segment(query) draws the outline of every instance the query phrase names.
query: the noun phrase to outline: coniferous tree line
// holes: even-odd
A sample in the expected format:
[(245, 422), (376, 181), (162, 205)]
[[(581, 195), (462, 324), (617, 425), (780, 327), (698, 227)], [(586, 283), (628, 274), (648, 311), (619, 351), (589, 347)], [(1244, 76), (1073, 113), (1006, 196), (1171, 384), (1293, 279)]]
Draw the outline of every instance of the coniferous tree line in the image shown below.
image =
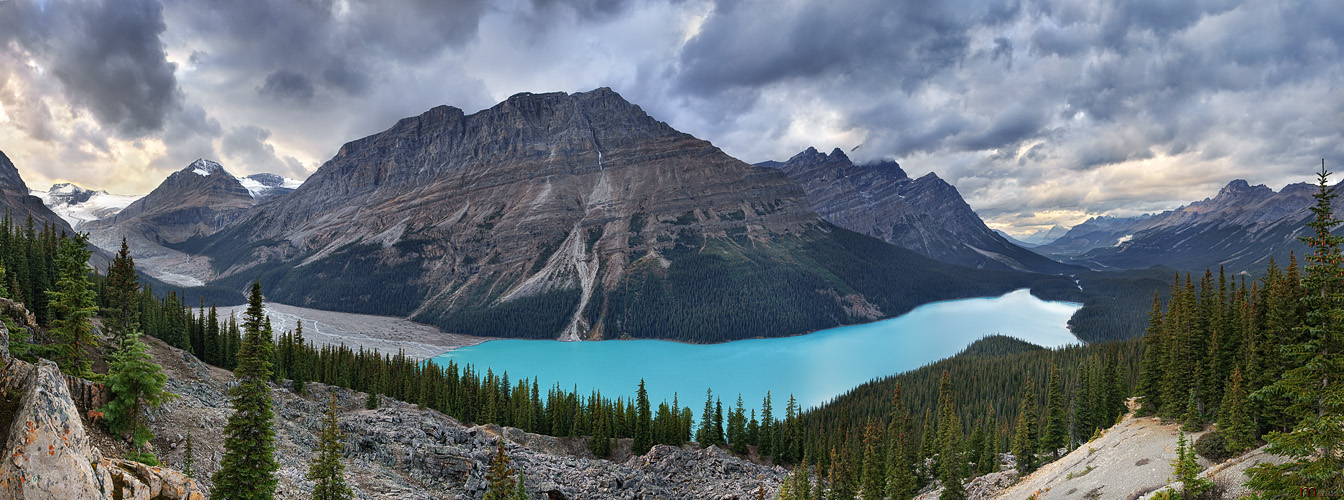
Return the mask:
[(1190, 275), (1176, 277), (1171, 286), (1171, 298), (1165, 306), (1154, 298), (1139, 390), (1143, 413), (1183, 422), (1186, 431), (1194, 431), (1216, 422), (1217, 432), (1207, 434), (1194, 444), (1197, 452), (1218, 455), (1236, 455), (1258, 446), (1261, 438), (1269, 443), (1269, 452), (1290, 457), (1283, 465), (1264, 464), (1250, 469), (1248, 485), (1270, 498), (1301, 495), (1304, 488), (1344, 492), (1344, 384), (1339, 383), (1344, 370), (1344, 239), (1330, 232), (1341, 224), (1330, 208), (1335, 195), (1323, 165), (1305, 243), (1310, 251), (1302, 267), (1294, 254), (1285, 267), (1271, 260), (1262, 278), (1252, 282), (1206, 271), (1197, 283)]

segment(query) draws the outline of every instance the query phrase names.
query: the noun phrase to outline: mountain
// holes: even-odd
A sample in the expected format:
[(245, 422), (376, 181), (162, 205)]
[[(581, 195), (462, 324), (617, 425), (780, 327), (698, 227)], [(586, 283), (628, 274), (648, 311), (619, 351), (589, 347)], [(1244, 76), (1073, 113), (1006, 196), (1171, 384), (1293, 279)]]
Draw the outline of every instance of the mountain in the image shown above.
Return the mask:
[(17, 224), (24, 224), (27, 218), (31, 216), (35, 224), (39, 228), (45, 224), (50, 224), (69, 234), (73, 234), (74, 230), (69, 223), (46, 206), (41, 199), (30, 194), (30, 190), (21, 177), (16, 167), (4, 153), (0, 151), (0, 204), (9, 218)]
[(1037, 252), (1059, 258), (1067, 258), (1083, 254), (1094, 249), (1114, 246), (1133, 237), (1133, 235), (1151, 215), (1147, 214), (1137, 217), (1123, 218), (1104, 216), (1093, 217), (1070, 229), (1062, 235), (1035, 248)]
[(1009, 242), (1013, 244), (1021, 247), (1030, 249), (1038, 246), (1018, 239), (1003, 231), (995, 229), (994, 232), (1005, 239)]
[(1014, 270), (1053, 273), (1065, 272), (1069, 267), (1015, 245), (986, 226), (953, 186), (931, 173), (916, 179), (910, 179), (897, 163), (889, 161), (866, 165), (856, 165), (838, 148), (827, 154), (809, 148), (776, 166), (802, 187), (812, 208), (826, 220), (839, 226), (875, 237), (941, 261), (984, 269)]
[(110, 194), (106, 191), (87, 190), (71, 183), (54, 184), (48, 191), (30, 191), (32, 195), (37, 196), (48, 207), (78, 231), (86, 223), (111, 217), (136, 200), (137, 197)]
[(1048, 244), (1065, 235), (1069, 229), (1058, 225), (1055, 225), (1048, 229), (1033, 232), (1019, 239), (1014, 238), (1010, 238), (1011, 241), (1022, 243), (1018, 246), (1023, 246), (1027, 248), (1032, 248), (1043, 245)]
[(470, 115), (445, 105), (400, 121), (387, 130), (346, 144), (292, 193), (252, 209), (221, 232), (171, 245), (179, 251), (211, 258), (211, 283), (240, 289), (259, 278), (269, 299), (297, 306), (409, 317), (455, 332), (499, 336), (564, 339), (654, 337), (704, 342), (794, 334), (892, 315), (933, 300), (999, 293), (1035, 282), (1038, 276), (971, 270), (937, 262), (827, 223), (810, 208), (801, 189), (776, 169), (753, 166), (731, 157), (708, 142), (675, 130), (604, 87), (587, 93), (518, 94), (495, 106)]
[(90, 228), (97, 229), (116, 227), (122, 235), (136, 234), (158, 244), (181, 242), (191, 237), (210, 234), (256, 203), (251, 193), (219, 164), (210, 160), (198, 159), (181, 170), (173, 173), (153, 191), (130, 204), (110, 218), (90, 223)]
[[(1119, 235), (1114, 244), (1099, 246), (1074, 257), (1074, 261), (1098, 268), (1134, 268), (1163, 265), (1186, 270), (1200, 270), (1222, 266), (1231, 272), (1261, 272), (1272, 256), (1286, 262), (1291, 251), (1302, 257), (1307, 248), (1297, 239), (1307, 233), (1306, 222), (1313, 217), (1308, 208), (1315, 202), (1312, 197), (1318, 187), (1304, 183), (1291, 184), (1277, 192), (1264, 185), (1250, 185), (1246, 180), (1233, 180), (1213, 197), (1147, 218), (1115, 221), (1097, 233), (1109, 232), (1110, 236)], [(1344, 209), (1344, 200), (1336, 198), (1334, 206), (1336, 213)], [(1067, 235), (1052, 246), (1065, 242)], [(1336, 233), (1344, 232), (1344, 228), (1337, 228)]]

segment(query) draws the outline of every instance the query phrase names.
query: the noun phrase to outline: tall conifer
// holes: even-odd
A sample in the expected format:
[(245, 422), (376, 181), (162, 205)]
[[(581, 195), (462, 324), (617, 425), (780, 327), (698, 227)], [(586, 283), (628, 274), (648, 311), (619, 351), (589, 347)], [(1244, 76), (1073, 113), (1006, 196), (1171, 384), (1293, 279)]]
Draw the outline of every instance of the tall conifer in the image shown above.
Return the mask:
[(279, 468), (274, 456), (275, 451), (272, 402), (268, 383), (271, 373), (270, 342), (263, 337), (264, 327), (268, 322), (264, 316), (263, 301), (259, 282), (254, 282), (249, 299), (249, 305), (244, 317), (246, 335), (238, 351), (237, 364), (234, 374), (237, 384), (229, 391), (234, 412), (228, 419), (225, 429), (225, 451), (220, 470), (213, 475), (214, 488), (211, 497), (218, 500), (269, 500), (274, 498), (277, 481), (274, 473)]
[(1288, 461), (1280, 465), (1260, 464), (1251, 469), (1248, 485), (1270, 497), (1282, 497), (1300, 494), (1305, 487), (1335, 493), (1344, 492), (1344, 417), (1344, 272), (1344, 239), (1330, 232), (1342, 223), (1332, 213), (1332, 201), (1336, 196), (1329, 183), (1323, 160), (1312, 210), (1315, 218), (1307, 224), (1313, 233), (1302, 240), (1313, 250), (1309, 256), (1302, 303), (1307, 309), (1305, 325), (1295, 330), (1297, 341), (1282, 349), (1292, 368), (1265, 390), (1287, 401), (1286, 414), (1297, 421), (1288, 432), (1270, 432), (1266, 437), (1269, 452), (1288, 457)]

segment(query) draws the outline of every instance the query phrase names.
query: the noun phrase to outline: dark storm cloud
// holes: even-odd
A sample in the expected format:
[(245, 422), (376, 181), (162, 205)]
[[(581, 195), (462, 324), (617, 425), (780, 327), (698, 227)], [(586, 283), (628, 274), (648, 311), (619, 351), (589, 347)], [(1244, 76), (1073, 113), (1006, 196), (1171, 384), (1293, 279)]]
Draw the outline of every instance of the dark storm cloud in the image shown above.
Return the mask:
[(16, 59), (32, 58), (57, 80), (67, 101), (74, 106), (87, 110), (105, 127), (124, 137), (138, 137), (161, 130), (169, 116), (181, 106), (182, 97), (174, 74), (175, 65), (167, 61), (164, 46), (160, 38), (166, 27), (160, 4), (154, 0), (109, 0), (89, 2), (44, 1), (32, 2), (15, 0), (0, 2), (0, 36), (5, 42), (3, 49)]
[(290, 100), (305, 103), (311, 101), (314, 95), (314, 86), (306, 76), (289, 70), (279, 70), (268, 75), (263, 85), (257, 89), (259, 94), (282, 100)]
[(694, 94), (709, 95), (735, 87), (755, 87), (783, 81), (825, 77), (837, 74), (856, 73), (887, 78), (908, 88), (944, 69), (958, 64), (967, 52), (967, 29), (974, 20), (956, 13), (966, 2), (891, 2), (883, 0), (836, 3), (825, 2), (809, 3), (795, 7), (757, 0), (721, 2), (680, 55), (681, 72), (678, 76), (679, 87)]
[(334, 96), (366, 96), (382, 76), (406, 66), (424, 63), (474, 39), (487, 2), (481, 0), (324, 1), (270, 0), (239, 2), (206, 2), (168, 0), (173, 18), (179, 22), (192, 49), (209, 51), (213, 57), (200, 58), (203, 71), (241, 75), (256, 74), (258, 93), (270, 98), (278, 97), (304, 104), (325, 90), (335, 91)]
[(571, 9), (582, 18), (597, 20), (604, 20), (609, 19), (624, 12), (634, 3), (630, 0), (530, 0), (534, 11), (540, 13), (552, 13), (561, 8)]

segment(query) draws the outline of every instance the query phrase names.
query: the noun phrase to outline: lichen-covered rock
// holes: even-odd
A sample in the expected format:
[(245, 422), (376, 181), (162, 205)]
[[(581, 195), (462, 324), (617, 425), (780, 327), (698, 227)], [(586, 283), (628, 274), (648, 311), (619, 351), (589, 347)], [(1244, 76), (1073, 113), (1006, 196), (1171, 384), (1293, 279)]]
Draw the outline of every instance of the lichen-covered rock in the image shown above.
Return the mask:
[(54, 362), (42, 360), (31, 373), (8, 435), (7, 447), (0, 462), (0, 497), (19, 499), (42, 499), (111, 498), (109, 476), (94, 466), (101, 461), (101, 453), (90, 444), (74, 402), (70, 398), (65, 381)]
[(115, 459), (117, 460), (103, 460), (99, 465), (99, 469), (107, 471), (112, 480), (112, 484), (121, 490), (123, 499), (140, 498), (148, 500), (204, 500), (205, 496), (196, 481), (175, 470), (161, 467), (155, 467), (128, 460)]

